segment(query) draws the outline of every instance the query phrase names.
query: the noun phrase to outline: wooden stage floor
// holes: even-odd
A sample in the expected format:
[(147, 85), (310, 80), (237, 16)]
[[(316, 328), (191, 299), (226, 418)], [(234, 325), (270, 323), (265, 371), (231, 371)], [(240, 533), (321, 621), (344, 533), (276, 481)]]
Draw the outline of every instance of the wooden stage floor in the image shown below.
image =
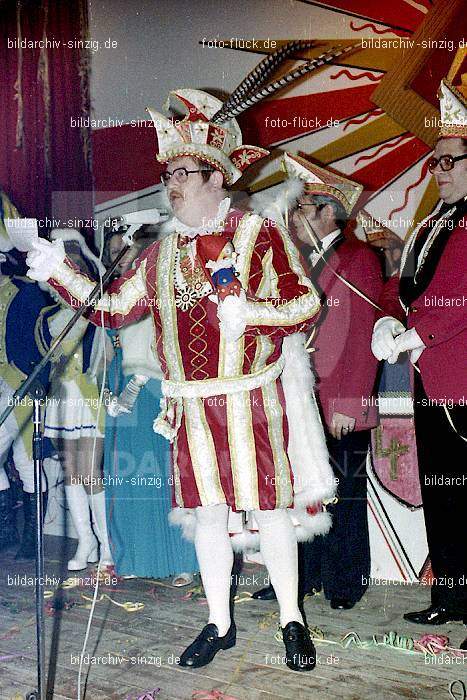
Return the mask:
[[(277, 628), (277, 604), (252, 601), (244, 594), (268, 583), (264, 567), (248, 564), (238, 576), (238, 595), (247, 601), (235, 603), (235, 617), (238, 631), (236, 648), (219, 653), (210, 665), (198, 670), (186, 670), (175, 664), (174, 660), (206, 623), (207, 609), (201, 595), (195, 592), (186, 600), (187, 588), (172, 588), (167, 580), (129, 579), (113, 585), (100, 585), (100, 593), (105, 596), (97, 603), (88, 642), (82, 679), (88, 700), (133, 700), (147, 691), (160, 690), (143, 698), (190, 700), (197, 691), (219, 691), (236, 700), (271, 700), (277, 698), (368, 700), (433, 699), (465, 698), (459, 683), (449, 692), (451, 682), (460, 679), (467, 687), (467, 657), (455, 664), (446, 654), (427, 661), (422, 653), (410, 654), (386, 647), (360, 648), (354, 644), (346, 648), (338, 644), (317, 644), (318, 664), (313, 672), (305, 674), (290, 672), (282, 661), (283, 645), (273, 638)], [(435, 632), (449, 636), (452, 645), (457, 646), (466, 635), (466, 628), (461, 623), (426, 629), (404, 622), (402, 612), (423, 607), (429, 600), (429, 590), (419, 586), (374, 585), (352, 611), (333, 611), (321, 595), (305, 600), (305, 609), (310, 627), (319, 627), (327, 639), (337, 642), (348, 633), (357, 632), (363, 642), (390, 632), (417, 637), (426, 632)], [(35, 686), (35, 625), (34, 586), (24, 576), (33, 577), (34, 564), (15, 562), (11, 552), (0, 555), (0, 700), (20, 699)], [(63, 590), (62, 601), (75, 604), (70, 608), (46, 617), (47, 647), (50, 698), (77, 698), (78, 658), (84, 638), (89, 613), (83, 594), (90, 598), (93, 592), (85, 580), (89, 572), (79, 572), (80, 585)], [(61, 571), (68, 552), (73, 551), (73, 542), (49, 536), (46, 541), (46, 590), (54, 589)], [(131, 612), (112, 603), (143, 603), (145, 608)]]

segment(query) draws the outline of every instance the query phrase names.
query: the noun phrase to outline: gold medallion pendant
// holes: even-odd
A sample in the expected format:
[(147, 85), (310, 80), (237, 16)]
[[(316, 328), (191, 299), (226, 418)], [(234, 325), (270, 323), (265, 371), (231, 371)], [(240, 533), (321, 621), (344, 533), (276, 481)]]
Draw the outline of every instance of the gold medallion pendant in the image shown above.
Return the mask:
[(177, 250), (175, 258), (174, 277), (174, 285), (176, 290), (175, 301), (176, 306), (183, 311), (186, 311), (196, 304), (198, 300), (212, 293), (212, 285), (206, 276), (202, 266), (196, 254), (196, 242), (193, 241), (186, 246), (183, 246)]

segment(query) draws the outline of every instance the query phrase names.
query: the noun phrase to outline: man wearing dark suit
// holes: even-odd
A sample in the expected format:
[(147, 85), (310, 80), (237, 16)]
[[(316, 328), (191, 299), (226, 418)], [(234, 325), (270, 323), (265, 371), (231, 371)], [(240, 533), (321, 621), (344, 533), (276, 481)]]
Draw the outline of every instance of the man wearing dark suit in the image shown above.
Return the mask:
[(441, 200), (431, 215), (418, 226), (408, 240), (402, 255), (400, 277), (392, 278), (384, 290), (380, 303), (385, 312), (374, 326), (372, 348), (376, 357), (394, 363), (401, 352), (409, 351), (413, 369), (414, 415), (419, 467), (428, 545), (434, 579), (431, 591), (431, 605), (425, 610), (407, 613), (404, 618), (414, 623), (438, 625), (463, 620), (467, 625), (467, 550), (465, 540), (465, 508), (467, 492), (467, 426), (465, 400), (467, 389), (466, 364), (467, 332), (467, 289), (465, 267), (467, 256), (467, 106), (465, 96), (452, 85), (443, 81), (441, 103), (442, 129), (428, 166), (438, 185)]
[[(359, 185), (296, 156), (286, 154), (284, 162), (290, 176), (300, 178), (305, 184), (293, 215), (296, 232), (300, 239), (310, 246), (309, 226), (316, 239), (309, 257), (311, 278), (322, 295), (323, 311), (316, 335), (312, 340), (314, 366), (317, 379), (316, 392), (325, 428), (331, 463), (338, 481), (338, 502), (326, 508), (332, 513), (333, 525), (328, 535), (299, 545), (299, 596), (323, 589), (333, 609), (350, 609), (364, 594), (370, 573), (370, 557), (367, 512), (366, 458), (369, 446), (371, 429), (377, 425), (377, 410), (372, 399), (378, 363), (371, 353), (370, 343), (376, 310), (335, 275), (333, 270), (349, 281), (371, 299), (378, 300), (383, 282), (379, 259), (369, 246), (354, 237), (346, 238), (342, 232), (362, 189)], [(272, 599), (275, 592), (269, 588), (254, 593), (255, 598)], [(309, 225), (304, 225), (302, 216)]]

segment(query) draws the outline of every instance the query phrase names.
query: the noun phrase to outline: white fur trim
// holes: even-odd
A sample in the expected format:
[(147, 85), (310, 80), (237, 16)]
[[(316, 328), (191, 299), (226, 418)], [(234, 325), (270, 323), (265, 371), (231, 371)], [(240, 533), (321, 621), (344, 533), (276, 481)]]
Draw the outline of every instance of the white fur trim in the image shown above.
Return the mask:
[[(314, 515), (310, 515), (305, 511), (294, 511), (287, 509), (292, 521), (297, 542), (310, 541), (316, 536), (327, 534), (331, 526), (331, 517), (329, 513), (324, 512)], [(168, 519), (171, 525), (181, 527), (183, 537), (187, 540), (193, 542), (195, 537), (196, 523), (195, 509), (176, 507), (169, 512)], [(250, 529), (245, 525), (241, 531), (231, 532), (230, 541), (235, 552), (260, 551), (259, 531)]]
[[(295, 481), (294, 506), (287, 510), (295, 527), (297, 541), (311, 540), (314, 536), (327, 534), (331, 526), (331, 516), (326, 511), (311, 515), (306, 511), (307, 506), (315, 506), (319, 502), (332, 500), (336, 493), (336, 483), (329, 459), (324, 432), (313, 390), (314, 380), (305, 346), (305, 335), (300, 333), (286, 337), (283, 342), (283, 354), (285, 364), (281, 379), (286, 401), (287, 416), (289, 427), (289, 439), (288, 454)], [(188, 539), (194, 539), (195, 521), (194, 509), (175, 508), (170, 515), (170, 523), (182, 525), (183, 535)], [(248, 549), (259, 550), (259, 534), (244, 527), (242, 532), (235, 532), (231, 538), (232, 546), (236, 551)]]
[(182, 534), (184, 538), (190, 541), (194, 541), (196, 522), (195, 510), (193, 509), (175, 507), (169, 513), (168, 518), (170, 525), (179, 526), (182, 528)]
[(295, 481), (294, 507), (302, 507), (333, 499), (336, 492), (335, 478), (329, 460), (324, 431), (313, 389), (314, 379), (311, 369), (308, 354), (305, 349), (305, 335), (299, 332), (283, 339), (283, 355), (285, 359), (285, 365), (281, 378), (285, 396), (289, 429), (289, 438), (288, 453)]
[(327, 512), (322, 512), (314, 515), (310, 515), (305, 511), (300, 511), (294, 508), (292, 519), (292, 521), (297, 520), (294, 522), (296, 537), (298, 542), (309, 541), (313, 540), (315, 536), (328, 534), (332, 523), (331, 515)]

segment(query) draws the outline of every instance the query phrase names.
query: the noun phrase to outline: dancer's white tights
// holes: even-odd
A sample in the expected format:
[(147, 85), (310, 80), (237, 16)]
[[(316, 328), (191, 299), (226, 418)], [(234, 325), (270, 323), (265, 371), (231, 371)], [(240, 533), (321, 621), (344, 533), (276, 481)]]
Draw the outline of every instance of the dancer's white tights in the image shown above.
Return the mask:
[[(231, 624), (229, 602), (233, 556), (227, 525), (228, 519), (228, 507), (225, 503), (212, 506), (200, 507), (196, 509), (195, 545), (202, 580), (209, 607), (209, 622), (217, 625), (220, 636), (224, 636)], [(281, 509), (265, 511), (253, 511), (259, 530), (261, 552), (275, 590), (280, 609), (280, 621), (282, 628), (290, 621), (303, 622), (297, 601), (298, 578), (297, 547), (292, 523), (286, 511)]]

